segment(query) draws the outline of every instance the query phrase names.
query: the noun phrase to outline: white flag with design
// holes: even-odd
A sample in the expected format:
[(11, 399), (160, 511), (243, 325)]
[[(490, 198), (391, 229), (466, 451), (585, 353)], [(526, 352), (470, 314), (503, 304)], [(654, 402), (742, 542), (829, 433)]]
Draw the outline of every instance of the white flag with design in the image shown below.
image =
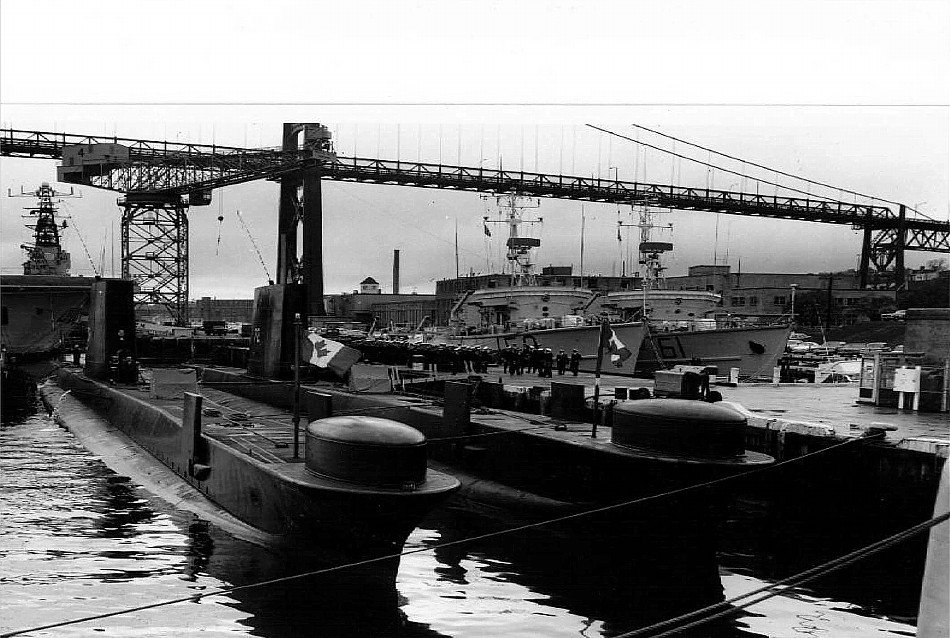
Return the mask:
[(328, 368), (342, 375), (360, 358), (361, 354), (358, 350), (348, 347), (341, 343), (326, 338), (316, 333), (309, 333), (303, 349), (302, 356), (307, 362), (321, 368)]

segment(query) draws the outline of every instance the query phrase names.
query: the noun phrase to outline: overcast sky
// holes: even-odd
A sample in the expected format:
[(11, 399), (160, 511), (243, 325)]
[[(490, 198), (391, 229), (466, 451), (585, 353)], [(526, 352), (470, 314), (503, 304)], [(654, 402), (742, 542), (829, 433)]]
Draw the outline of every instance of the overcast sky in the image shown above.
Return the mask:
[[(251, 146), (277, 146), (282, 121), (320, 121), (330, 126), (338, 154), (558, 172), (755, 192), (755, 182), (667, 156), (584, 127), (589, 122), (673, 151), (671, 141), (633, 128), (634, 123), (783, 171), (911, 206), (938, 219), (948, 219), (949, 17), (946, 2), (715, 3), (607, 3), (592, 11), (581, 3), (532, 4), (462, 3), (450, 13), (431, 3), (357, 3), (349, 8), (297, 3), (236, 3), (249, 11), (223, 11), (225, 3), (141, 3), (134, 21), (117, 3), (33, 3), (5, 0), (0, 7), (0, 97), (4, 127)], [(498, 210), (478, 194), (324, 181), (325, 281), (327, 292), (351, 291), (368, 275), (391, 287), (392, 249), (402, 250), (402, 291), (433, 292), (435, 279), (455, 276), (455, 226), (462, 272), (498, 270), (503, 231), (485, 238), (481, 218)], [(684, 273), (688, 265), (718, 261), (749, 272), (812, 272), (856, 266), (860, 235), (846, 226), (682, 212), (657, 216), (674, 227), (670, 274)], [(234, 211), (241, 210), (272, 274), (275, 267), (277, 185), (257, 182), (215, 191), (211, 207), (191, 209), (191, 296), (248, 297), (267, 277)], [(117, 194), (82, 187), (82, 197), (64, 204), (96, 265), (110, 275), (119, 258)], [(539, 264), (579, 264), (581, 202), (542, 200)], [(616, 242), (618, 207), (586, 203), (585, 272), (618, 275), (628, 246)], [(18, 273), (27, 232), (18, 216), (24, 200), (3, 198), (0, 202), (0, 269)], [(17, 191), (55, 178), (53, 161), (3, 158), (0, 162), (0, 187)], [(675, 151), (774, 181), (776, 175), (679, 144)], [(93, 272), (76, 232), (67, 233), (76, 275)], [(855, 196), (778, 177), (781, 183), (852, 202)], [(58, 16), (39, 48), (30, 25), (44, 22), (50, 14)], [(116, 9), (105, 22), (90, 22), (90, 7)], [(907, 253), (910, 266), (938, 256), (930, 253)], [(761, 194), (774, 194), (774, 187), (759, 184)]]

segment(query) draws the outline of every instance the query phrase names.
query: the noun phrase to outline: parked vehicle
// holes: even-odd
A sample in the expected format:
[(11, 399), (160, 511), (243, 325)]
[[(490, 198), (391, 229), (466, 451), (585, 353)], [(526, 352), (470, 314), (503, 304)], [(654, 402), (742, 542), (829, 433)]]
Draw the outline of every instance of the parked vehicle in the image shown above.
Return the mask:
[(891, 313), (881, 313), (881, 321), (904, 321), (906, 317), (906, 310), (897, 310)]
[(803, 354), (816, 352), (822, 347), (818, 343), (811, 341), (803, 341), (787, 347), (789, 352), (797, 354)]

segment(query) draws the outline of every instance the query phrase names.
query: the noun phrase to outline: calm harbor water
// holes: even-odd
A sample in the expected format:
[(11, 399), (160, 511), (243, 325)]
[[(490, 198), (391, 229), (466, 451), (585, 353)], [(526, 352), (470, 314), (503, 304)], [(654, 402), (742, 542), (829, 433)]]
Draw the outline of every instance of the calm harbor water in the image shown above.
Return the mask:
[[(886, 534), (838, 520), (826, 507), (806, 499), (781, 507), (750, 497), (739, 502), (716, 529), (647, 532), (652, 526), (647, 513), (641, 531), (615, 530), (603, 534), (593, 520), (566, 534), (541, 528), (467, 544), (438, 548), (402, 557), (395, 587), (369, 588), (335, 573), (29, 634), (37, 636), (389, 636), (613, 636), (725, 597), (733, 597), (838, 555)], [(293, 574), (303, 568), (297, 561), (236, 539), (191, 514), (177, 510), (111, 470), (41, 412), (4, 415), (0, 453), (0, 629), (10, 631)], [(727, 621), (679, 635), (739, 638), (746, 636), (913, 636), (922, 549), (918, 543), (746, 609)], [(405, 549), (424, 548), (506, 527), (504, 523), (445, 507), (432, 514), (411, 536)]]

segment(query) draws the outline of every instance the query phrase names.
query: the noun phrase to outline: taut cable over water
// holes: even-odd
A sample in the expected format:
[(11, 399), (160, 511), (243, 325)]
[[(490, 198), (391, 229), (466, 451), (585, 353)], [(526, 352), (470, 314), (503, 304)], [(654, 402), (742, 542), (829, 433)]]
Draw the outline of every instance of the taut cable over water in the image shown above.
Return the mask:
[[(234, 592), (273, 585), (384, 562), (410, 555), (462, 545), (537, 528), (575, 520), (649, 502), (655, 502), (689, 493), (695, 492), (756, 475), (781, 467), (787, 467), (829, 452), (879, 440), (884, 436), (884, 432), (860, 438), (852, 439), (782, 462), (714, 480), (644, 497), (492, 532), (382, 556), (249, 584), (222, 588), (217, 590), (59, 622), (17, 630), (0, 634), (0, 638), (9, 638), (34, 632), (83, 623), (186, 602), (196, 602), (212, 596), (226, 595)], [(946, 515), (928, 521), (906, 531), (835, 560), (769, 586), (763, 590), (781, 586), (790, 581), (797, 585), (795, 579), (805, 577), (810, 580), (830, 571), (827, 567), (834, 563), (839, 568), (932, 527), (946, 519)], [(672, 620), (680, 622), (687, 617), (691, 618), (707, 610), (703, 609)], [(711, 607), (718, 609), (726, 602)]]

